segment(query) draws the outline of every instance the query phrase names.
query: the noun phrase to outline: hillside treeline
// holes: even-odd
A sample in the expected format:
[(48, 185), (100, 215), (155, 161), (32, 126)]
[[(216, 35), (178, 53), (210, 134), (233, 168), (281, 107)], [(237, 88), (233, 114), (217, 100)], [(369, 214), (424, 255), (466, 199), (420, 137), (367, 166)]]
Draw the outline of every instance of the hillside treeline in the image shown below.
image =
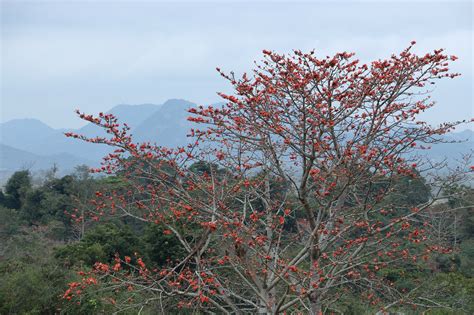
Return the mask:
[[(0, 193), (0, 314), (91, 314), (112, 313), (115, 309), (108, 295), (102, 295), (100, 290), (89, 292), (80, 303), (70, 303), (63, 297), (69, 283), (81, 277), (78, 271), (92, 269), (96, 262), (113, 263), (116, 255), (136, 257), (137, 253), (150, 268), (160, 266), (184, 253), (178, 241), (157, 225), (123, 217), (105, 217), (97, 221), (87, 216), (87, 210), (97, 191), (118, 190), (124, 188), (125, 183), (120, 176), (92, 177), (86, 167), (78, 167), (73, 174), (58, 178), (52, 171), (34, 185), (31, 174), (26, 170), (14, 173)], [(428, 314), (474, 314), (474, 308), (474, 222), (473, 209), (465, 209), (463, 205), (472, 204), (474, 200), (473, 188), (457, 187), (462, 193), (463, 198), (449, 198), (432, 206), (427, 213), (429, 225), (427, 235), (444, 246), (452, 248), (451, 252), (435, 255), (427, 261), (411, 262), (404, 268), (396, 267), (383, 269), (383, 276), (402, 291), (423, 290), (430, 296), (436, 296), (437, 307), (428, 309)], [(417, 179), (401, 178), (397, 184), (392, 196), (393, 202), (401, 206), (410, 206), (430, 199), (430, 189), (422, 178)], [(356, 292), (343, 291), (338, 300), (326, 310), (330, 313), (359, 314), (374, 313), (378, 310), (359, 298)], [(285, 225), (286, 229), (296, 229), (298, 218), (297, 215)], [(143, 308), (143, 313), (154, 313), (158, 306), (151, 303)], [(418, 313), (418, 309), (402, 308), (405, 313)], [(202, 171), (203, 165), (192, 165), (196, 171)], [(133, 298), (140, 299), (140, 292), (136, 292)]]

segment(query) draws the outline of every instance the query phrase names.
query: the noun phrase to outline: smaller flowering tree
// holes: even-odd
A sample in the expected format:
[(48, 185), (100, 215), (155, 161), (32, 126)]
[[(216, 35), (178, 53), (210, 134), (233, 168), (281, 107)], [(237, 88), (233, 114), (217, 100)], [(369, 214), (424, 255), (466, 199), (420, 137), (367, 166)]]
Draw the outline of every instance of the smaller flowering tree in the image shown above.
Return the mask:
[[(67, 136), (116, 147), (97, 171), (108, 174), (121, 173), (127, 184), (126, 190), (97, 192), (90, 215), (97, 219), (105, 215), (123, 215), (162, 226), (164, 234), (173, 236), (178, 240), (185, 254), (181, 258), (169, 259), (164, 266), (149, 266), (139, 257), (117, 257), (112, 265), (96, 264), (94, 270), (84, 276), (82, 282), (72, 283), (64, 298), (75, 299), (87, 285), (102, 285), (116, 292), (121, 290), (131, 294), (125, 299), (114, 301), (120, 308), (141, 307), (156, 300), (164, 313), (167, 308), (182, 307), (222, 313), (264, 313), (299, 312), (319, 314), (349, 291), (382, 309), (405, 303), (430, 307), (414, 292), (400, 292), (383, 273), (384, 268), (414, 263), (434, 252), (448, 252), (452, 249), (431, 242), (425, 234), (429, 223), (423, 215), (437, 199), (436, 195), (416, 204), (398, 204), (393, 201), (397, 181), (403, 178), (416, 178), (428, 163), (413, 153), (426, 148), (463, 121), (432, 127), (417, 117), (434, 105), (426, 95), (426, 88), (438, 79), (459, 76), (448, 71), (448, 63), (457, 59), (438, 50), (419, 57), (413, 53), (410, 46), (397, 56), (360, 65), (352, 53), (341, 53), (319, 60), (313, 52), (296, 51), (288, 56), (268, 51), (251, 76), (244, 74), (240, 79), (218, 70), (234, 89), (234, 95), (219, 94), (226, 102), (222, 107), (202, 106), (190, 109), (190, 120), (204, 126), (189, 132), (195, 141), (185, 147), (167, 148), (147, 143), (135, 143), (126, 125), (121, 126), (113, 115), (102, 113), (95, 117), (79, 113), (80, 117), (105, 129), (110, 137), (89, 138), (72, 133)], [(433, 183), (442, 189), (446, 182)]]

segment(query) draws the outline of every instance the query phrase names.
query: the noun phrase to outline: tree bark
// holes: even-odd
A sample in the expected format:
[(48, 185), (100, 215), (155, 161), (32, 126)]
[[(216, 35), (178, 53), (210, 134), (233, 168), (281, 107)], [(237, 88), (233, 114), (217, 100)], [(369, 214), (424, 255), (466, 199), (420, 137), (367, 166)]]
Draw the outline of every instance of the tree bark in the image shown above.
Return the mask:
[(322, 315), (322, 306), (319, 292), (315, 291), (316, 292), (312, 292), (309, 297), (310, 305), (310, 315)]

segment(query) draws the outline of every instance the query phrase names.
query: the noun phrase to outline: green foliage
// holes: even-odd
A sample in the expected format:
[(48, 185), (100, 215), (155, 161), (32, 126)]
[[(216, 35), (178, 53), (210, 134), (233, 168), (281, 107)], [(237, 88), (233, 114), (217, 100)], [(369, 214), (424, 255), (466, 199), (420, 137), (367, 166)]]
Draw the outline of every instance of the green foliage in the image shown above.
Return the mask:
[(57, 312), (57, 308), (61, 303), (60, 296), (63, 290), (66, 286), (66, 279), (70, 277), (67, 271), (56, 266), (50, 260), (39, 264), (11, 263), (5, 263), (1, 265), (0, 272), (3, 274), (0, 286), (0, 313), (5, 314), (53, 314)]
[(413, 178), (406, 176), (401, 177), (397, 182), (395, 186), (395, 190), (391, 197), (396, 200), (396, 204), (409, 207), (414, 206), (428, 202), (431, 196), (430, 187), (426, 183), (425, 179), (416, 171), (417, 177)]
[(56, 228), (56, 239), (66, 239), (71, 229), (71, 217), (64, 212), (78, 206), (78, 200), (85, 202), (91, 197), (98, 182), (86, 174), (84, 169), (79, 169), (77, 173), (59, 178), (48, 176), (41, 186), (32, 187), (30, 181), (29, 173), (26, 171), (17, 172), (9, 180), (4, 191), (7, 193), (0, 196), (0, 201), (5, 207), (18, 210), (21, 219), (26, 221), (29, 225), (34, 225), (55, 224)]
[(471, 298), (474, 296), (474, 279), (472, 278), (466, 277), (459, 273), (436, 273), (434, 277), (423, 282), (425, 286), (424, 290), (428, 296), (433, 295), (438, 303), (447, 307), (436, 311), (430, 311), (429, 314), (474, 314), (474, 299)]
[(458, 271), (459, 268), (461, 263), (460, 258), (459, 256), (455, 254), (450, 254), (452, 255), (436, 255), (435, 260), (439, 269), (443, 272), (449, 273), (450, 272), (454, 272)]
[(7, 202), (7, 196), (2, 192), (4, 191), (0, 189), (0, 204), (1, 206), (5, 206)]
[(470, 278), (474, 278), (474, 238), (470, 238), (470, 239), (465, 240), (461, 243), (460, 248), (460, 270), (463, 275)]
[(17, 210), (5, 208), (4, 206), (0, 206), (0, 241), (3, 241), (19, 232), (22, 222), (19, 214)]
[(149, 263), (158, 266), (164, 265), (168, 259), (173, 260), (184, 256), (185, 252), (181, 245), (174, 235), (164, 235), (162, 227), (154, 224), (147, 225), (140, 236), (133, 232), (129, 226), (117, 223), (107, 223), (96, 226), (88, 231), (83, 239), (78, 242), (67, 245), (56, 249), (56, 257), (64, 261), (69, 265), (78, 264), (83, 264), (91, 266), (96, 262), (111, 262), (117, 253), (121, 256), (133, 256), (136, 252)]
[(17, 234), (5, 241), (1, 246), (3, 255), (0, 265), (0, 314), (55, 314), (62, 303), (61, 298), (63, 291), (67, 284), (67, 279), (72, 276), (71, 272), (58, 266), (58, 263), (51, 254), (51, 244), (40, 231), (28, 231), (21, 234)]
[(39, 189), (35, 190), (31, 190), (26, 193), (25, 200), (20, 210), (24, 219), (30, 223), (37, 221), (42, 218), (43, 214), (43, 210), (41, 205), (45, 196), (44, 191)]
[(219, 169), (218, 165), (204, 161), (194, 162), (189, 168), (189, 171), (196, 174), (200, 175), (207, 174), (211, 174), (211, 172), (215, 173), (219, 173), (223, 171), (222, 169)]
[(185, 252), (179, 241), (174, 234), (166, 235), (163, 232), (163, 228), (155, 224), (151, 224), (145, 229), (143, 237), (143, 241), (145, 248), (145, 254), (150, 262), (155, 265), (160, 266), (165, 264), (168, 259), (172, 260), (180, 258), (185, 256)]
[(87, 232), (84, 238), (77, 243), (73, 243), (57, 249), (56, 256), (71, 265), (79, 263), (85, 264), (91, 266), (96, 262), (111, 262), (117, 252), (122, 256), (127, 255), (132, 255), (136, 252), (140, 252), (141, 247), (141, 241), (132, 231), (128, 226), (118, 225), (110, 223), (99, 225)]
[(369, 314), (373, 314), (377, 311), (371, 308), (359, 298), (354, 294), (350, 294), (355, 292), (341, 292), (341, 297), (338, 302), (327, 306), (325, 314), (333, 314), (333, 313), (337, 314), (354, 315)]
[(23, 199), (28, 191), (31, 189), (31, 178), (30, 174), (28, 170), (24, 170), (22, 171), (17, 171), (10, 177), (5, 186), (5, 194), (3, 197), (3, 205), (8, 208), (15, 209), (20, 209), (22, 205)]
[[(416, 177), (406, 176), (402, 176), (391, 179), (394, 181), (392, 190), (385, 202), (392, 205), (402, 208), (408, 208), (428, 202), (431, 197), (430, 187), (426, 184), (426, 180), (415, 170)], [(376, 191), (379, 189), (384, 189), (387, 184), (387, 180), (383, 179), (374, 189)]]

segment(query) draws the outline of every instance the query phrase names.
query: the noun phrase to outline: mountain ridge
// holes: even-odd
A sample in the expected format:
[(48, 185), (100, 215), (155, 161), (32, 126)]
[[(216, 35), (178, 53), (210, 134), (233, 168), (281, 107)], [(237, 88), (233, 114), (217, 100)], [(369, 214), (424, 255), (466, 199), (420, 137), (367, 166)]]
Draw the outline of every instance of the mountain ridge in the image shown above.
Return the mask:
[[(107, 135), (103, 129), (91, 123), (77, 129), (69, 129), (65, 128), (55, 129), (37, 119), (17, 119), (0, 124), (0, 143), (1, 163), (7, 166), (8, 174), (24, 166), (14, 161), (32, 161), (36, 159), (42, 163), (30, 163), (32, 169), (36, 170), (47, 166), (45, 160), (53, 160), (60, 169), (71, 168), (70, 160), (80, 164), (86, 164), (90, 166), (97, 166), (104, 156), (112, 150), (110, 147), (89, 143), (66, 137), (64, 132), (73, 132), (90, 137)], [(107, 112), (115, 115), (121, 123), (127, 123), (131, 129), (130, 133), (135, 136), (136, 141), (148, 141), (163, 145), (172, 146), (181, 145), (188, 141), (186, 135), (191, 123), (186, 119), (188, 115), (186, 109), (196, 104), (182, 99), (171, 99), (162, 104), (147, 103), (134, 105), (128, 104), (120, 104), (113, 107)]]
[[(63, 132), (74, 132), (90, 137), (107, 135), (101, 128), (90, 123), (78, 129), (55, 129), (37, 119), (31, 118), (16, 119), (0, 124), (0, 151), (7, 150), (8, 154), (2, 152), (2, 164), (19, 167), (15, 161), (23, 161), (27, 156), (31, 159), (36, 156), (39, 161), (38, 165), (45, 165), (44, 160), (57, 161), (60, 168), (71, 167), (71, 161), (92, 166), (98, 165), (100, 160), (112, 149), (105, 146), (83, 142), (76, 139), (67, 138)], [(186, 119), (190, 114), (186, 111), (191, 107), (198, 106), (194, 103), (183, 99), (170, 99), (162, 104), (147, 103), (134, 105), (128, 104), (120, 104), (113, 107), (107, 112), (115, 115), (121, 123), (127, 123), (131, 128), (130, 132), (133, 136), (135, 141), (141, 142), (146, 141), (169, 147), (186, 145), (191, 140), (186, 136), (194, 124)], [(464, 152), (474, 149), (474, 130), (468, 129), (448, 134), (444, 138), (449, 141), (462, 141), (452, 144), (436, 144), (427, 156), (439, 161), (443, 155), (450, 159), (455, 159), (460, 152)], [(211, 104), (216, 107), (224, 103)], [(57, 158), (59, 155), (63, 160)]]

